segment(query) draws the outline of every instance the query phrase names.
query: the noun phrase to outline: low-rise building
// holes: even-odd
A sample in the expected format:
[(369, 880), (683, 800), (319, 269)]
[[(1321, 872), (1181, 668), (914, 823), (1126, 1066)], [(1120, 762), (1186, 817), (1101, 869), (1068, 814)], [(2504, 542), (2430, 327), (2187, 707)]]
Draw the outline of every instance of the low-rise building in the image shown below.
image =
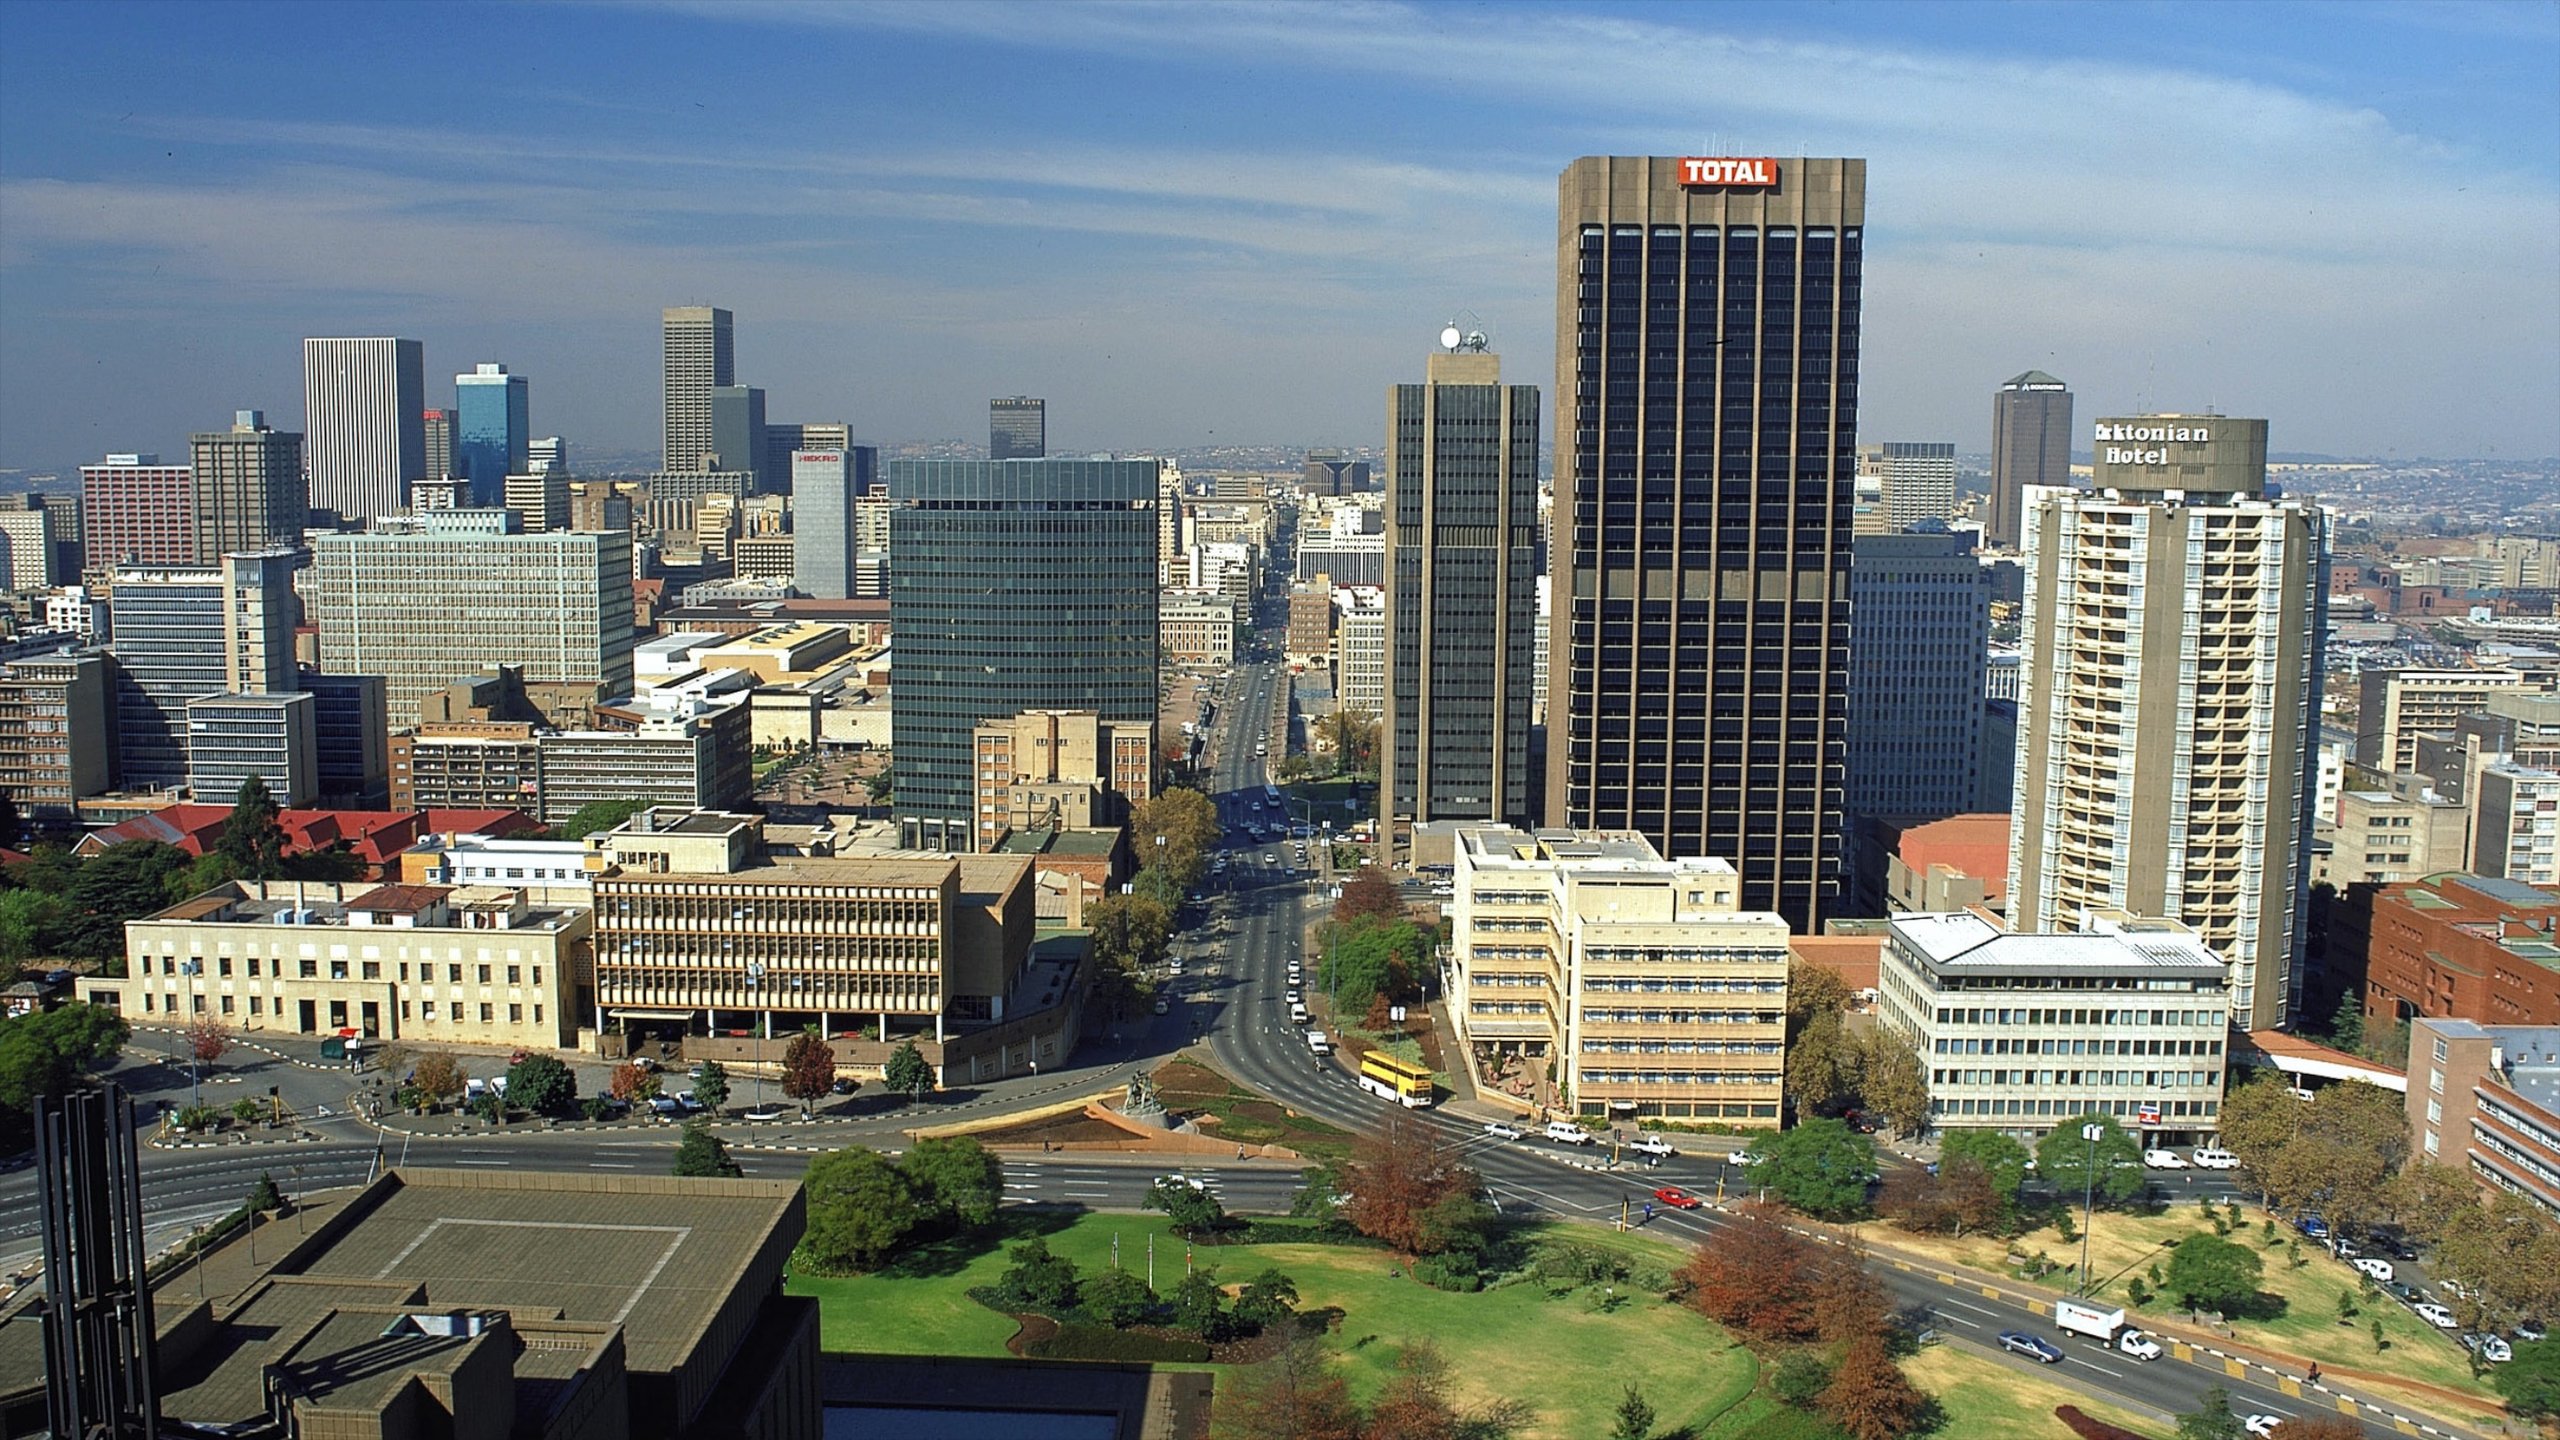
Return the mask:
[(552, 840), (515, 836), (438, 832), (422, 838), (398, 856), (398, 878), (407, 884), (524, 889), (536, 902), (572, 904), (584, 908), (592, 905), (591, 862), (594, 852), (583, 840)]
[(2560, 1219), (2560, 1025), (2482, 1025), (2469, 1020), (2420, 1017), (2411, 1023), (2411, 1080), (2407, 1094), (2412, 1153), (2418, 1158), (2465, 1169), (2482, 1183), (2524, 1196), (2556, 1219)]
[(2314, 877), (2340, 890), (2356, 885), (2395, 884), (2462, 867), (2467, 843), (2468, 812), (2461, 803), (2426, 786), (2407, 793), (2351, 787), (2340, 790), (2326, 863)]
[(1154, 795), (1155, 729), (1152, 724), (1103, 721), (1096, 712), (1037, 710), (983, 722), (973, 730), (975, 849), (991, 851), (1012, 831), (1035, 829), (1084, 829), (1124, 823), (1130, 805)]
[(564, 821), (589, 804), (635, 800), (691, 807), (716, 807), (743, 803), (752, 791), (752, 713), (743, 695), (702, 697), (660, 692), (642, 700), (596, 707), (596, 729), (556, 730), (523, 721), (430, 722), (396, 732), (390, 739), (390, 786), (394, 808), (524, 807), (549, 824)]
[(1165, 593), (1159, 605), (1160, 655), (1165, 662), (1221, 667), (1232, 666), (1235, 656), (1237, 601), (1227, 596), (1178, 591)]
[(259, 777), (278, 806), (302, 806), (320, 793), (315, 697), (306, 693), (284, 694), (221, 694), (192, 699), (185, 704), (188, 785), (193, 794), (210, 799), (233, 799), (251, 776)]
[(2228, 964), (2191, 931), (2172, 922), (2099, 914), (2085, 933), (2011, 934), (1976, 912), (1898, 915), (1889, 922), (1880, 967), (1878, 1023), (1919, 1052), (1929, 1090), (1934, 1129), (1988, 1128), (2033, 1138), (2082, 1113), (2102, 1112), (2159, 1141), (2206, 1138), (2217, 1129), (2232, 1012)]
[(2360, 969), (2364, 978), (2363, 1011), (2369, 1026), (2425, 1017), (2469, 1020), (2488, 1025), (2560, 1025), (2560, 892), (2466, 873), (2440, 873), (2414, 882), (2348, 891), (2333, 920), (2331, 948), (2349, 975)]

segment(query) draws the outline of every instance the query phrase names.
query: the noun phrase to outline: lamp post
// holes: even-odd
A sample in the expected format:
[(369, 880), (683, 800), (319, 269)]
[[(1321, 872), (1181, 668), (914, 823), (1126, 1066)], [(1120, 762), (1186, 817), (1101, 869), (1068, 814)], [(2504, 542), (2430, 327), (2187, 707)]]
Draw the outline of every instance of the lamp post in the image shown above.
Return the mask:
[(756, 995), (759, 1007), (759, 1020), (755, 1049), (755, 1107), (762, 1109), (761, 1080), (761, 1048), (765, 1039), (769, 1038), (770, 1022), (770, 1010), (762, 1005), (761, 984), (766, 972), (766, 966), (761, 962), (749, 961), (744, 968), (748, 986)]
[(2084, 1217), (2082, 1227), (2081, 1294), (2086, 1295), (2090, 1292), (2090, 1223), (2093, 1217), (2094, 1185), (2094, 1157), (2095, 1145), (2103, 1133), (2104, 1127), (2096, 1123), (2087, 1123), (2080, 1128), (2087, 1147), (2084, 1171)]
[[(201, 1109), (199, 1059), (196, 1036), (190, 1032), (181, 1032), (189, 1052), (191, 1092), (191, 1109)], [(181, 961), (180, 970), (182, 976), (191, 979), (202, 974), (202, 962), (196, 958)], [(189, 1014), (201, 1014), (201, 1002), (189, 985)]]

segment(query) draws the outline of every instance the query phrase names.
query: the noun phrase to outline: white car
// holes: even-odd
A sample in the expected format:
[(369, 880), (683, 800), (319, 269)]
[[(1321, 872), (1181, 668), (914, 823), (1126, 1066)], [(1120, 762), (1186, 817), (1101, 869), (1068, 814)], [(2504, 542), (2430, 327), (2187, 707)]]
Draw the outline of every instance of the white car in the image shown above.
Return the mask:
[(2227, 1150), (2213, 1147), (2197, 1147), (2190, 1152), (2193, 1164), (2200, 1168), (2211, 1169), (2237, 1169), (2240, 1163), (2236, 1155)]
[(1747, 1150), (1737, 1149), (1730, 1152), (1727, 1158), (1728, 1163), (1737, 1166), (1746, 1166), (1752, 1163), (1752, 1158)]
[(2351, 1261), (2352, 1267), (2380, 1283), (2386, 1283), (2395, 1279), (2395, 1268), (2391, 1262), (2379, 1258), (2363, 1257)]
[(1658, 1135), (1648, 1134), (1639, 1137), (1626, 1145), (1625, 1149), (1631, 1153), (1658, 1158), (1674, 1158), (1678, 1152), (1670, 1142)]
[(2171, 1169), (2187, 1169), (2189, 1162), (2171, 1149), (2155, 1148), (2145, 1150), (2142, 1159), (2143, 1165), (2150, 1168)]
[(2438, 1329), (2451, 1330), (2457, 1328), (2457, 1320), (2447, 1308), (2433, 1302), (2420, 1302), (2411, 1307), (2417, 1316)]
[(1173, 1172), (1168, 1174), (1157, 1176), (1154, 1181), (1155, 1186), (1186, 1186), (1196, 1191), (1206, 1191), (1208, 1187), (1204, 1180), (1179, 1172)]
[(2471, 1345), (2484, 1361), (2492, 1363), (2507, 1363), (2513, 1359), (2513, 1350), (2506, 1340), (2493, 1334), (2476, 1336), (2476, 1343)]
[(2241, 1419), (2244, 1432), (2253, 1437), (2270, 1437), (2275, 1435), (2288, 1417), (2269, 1414), (2252, 1414)]
[(1483, 1133), (1492, 1138), (1505, 1141), (1515, 1141), (1523, 1139), (1525, 1131), (1503, 1122), (1494, 1121), (1486, 1123), (1483, 1127)]

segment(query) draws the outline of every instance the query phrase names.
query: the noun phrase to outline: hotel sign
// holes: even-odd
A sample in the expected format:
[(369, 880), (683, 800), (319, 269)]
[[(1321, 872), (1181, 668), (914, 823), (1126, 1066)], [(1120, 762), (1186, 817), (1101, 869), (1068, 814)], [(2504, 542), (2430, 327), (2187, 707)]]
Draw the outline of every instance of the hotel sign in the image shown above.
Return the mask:
[(1778, 166), (1775, 158), (1683, 157), (1678, 160), (1681, 185), (1691, 187), (1764, 188), (1776, 186), (1778, 178)]
[(2096, 425), (2093, 440), (2104, 461), (2111, 464), (2162, 465), (2170, 463), (2165, 444), (2210, 444), (2212, 439), (2211, 428), (2202, 426), (2132, 424), (2102, 420)]

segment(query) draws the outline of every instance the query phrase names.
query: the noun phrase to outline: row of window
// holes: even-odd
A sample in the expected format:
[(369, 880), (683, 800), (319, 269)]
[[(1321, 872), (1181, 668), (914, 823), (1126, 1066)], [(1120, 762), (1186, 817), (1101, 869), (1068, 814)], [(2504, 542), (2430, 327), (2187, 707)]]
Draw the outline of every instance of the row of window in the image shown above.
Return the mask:
[(2211, 1119), (2218, 1111), (2218, 1100), (2169, 1100), (2150, 1102), (2103, 1098), (2083, 1100), (2042, 1098), (1953, 1098), (1934, 1102), (1932, 1109), (1937, 1116), (1998, 1117), (2070, 1117), (2095, 1111), (2123, 1118), (2136, 1117), (2139, 1110), (2155, 1106), (2166, 1119)]
[(2193, 1040), (2086, 1038), (1971, 1038), (1941, 1037), (1932, 1042), (1933, 1053), (1944, 1055), (1976, 1055), (2221, 1056), (2223, 1040)]
[(2221, 1071), (1969, 1069), (1934, 1068), (1930, 1071), (1932, 1084), (1991, 1085), (2083, 1085), (2117, 1087), (2137, 1086), (2179, 1088), (2221, 1087)]
[[(441, 1018), (457, 1025), (465, 1021), (466, 1001), (444, 1002), (440, 1018), (438, 1001), (413, 1002), (405, 999), (400, 1002), (400, 1016), (405, 1021), (414, 1017), (432, 1025)], [(238, 1000), (246, 998), (245, 1014), (253, 1019), (266, 1015), (265, 997), (254, 994), (242, 997), (225, 994), (215, 997), (218, 1013), (227, 1016), (243, 1013)], [(176, 994), (163, 997), (146, 990), (141, 995), (143, 1013), (177, 1015), (189, 1009)], [(498, 1005), (491, 1001), (476, 1004), (477, 1023), (484, 1025), (496, 1024)], [(522, 1003), (508, 1003), (504, 1006), (507, 1025), (523, 1025), (528, 1007)], [(544, 1023), (544, 1007), (537, 1002), (530, 1006), (532, 1024), (539, 1026)], [(273, 1012), (280, 1016), (287, 1014), (284, 997), (277, 997)], [(195, 996), (194, 1014), (204, 1014), (203, 996)]]
[[(322, 961), (306, 958), (291, 962), (296, 967), (289, 978), (286, 960), (244, 956), (246, 978), (256, 979), (265, 974), (277, 978), (378, 981), (384, 978), (384, 962), (372, 960), (353, 962), (343, 959), (328, 960), (326, 976), (321, 973)], [(495, 977), (502, 972), (505, 985), (543, 984), (542, 966), (449, 963), (442, 966), (447, 984), (464, 984), (467, 968), (480, 986), (500, 983)], [(134, 966), (137, 975), (178, 976), (182, 962), (175, 956), (153, 957), (135, 957)], [(211, 962), (215, 978), (228, 979), (234, 977), (234, 956), (217, 956)], [(438, 967), (433, 963), (418, 963), (414, 979), (432, 984)], [(398, 981), (407, 982), (413, 979), (411, 963), (400, 962), (396, 967)], [(184, 962), (202, 967), (206, 961)]]

